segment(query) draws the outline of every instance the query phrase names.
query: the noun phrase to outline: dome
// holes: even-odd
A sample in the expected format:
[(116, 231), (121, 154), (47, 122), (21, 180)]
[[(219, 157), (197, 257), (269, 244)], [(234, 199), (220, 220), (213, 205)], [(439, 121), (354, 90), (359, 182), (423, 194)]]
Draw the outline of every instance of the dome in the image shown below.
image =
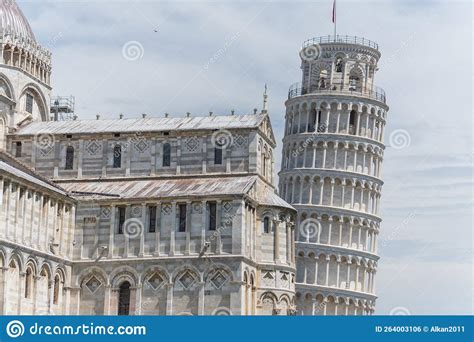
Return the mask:
[(0, 0), (0, 27), (4, 33), (11, 33), (19, 37), (24, 39), (29, 40), (36, 42), (34, 34), (26, 18), (14, 0)]

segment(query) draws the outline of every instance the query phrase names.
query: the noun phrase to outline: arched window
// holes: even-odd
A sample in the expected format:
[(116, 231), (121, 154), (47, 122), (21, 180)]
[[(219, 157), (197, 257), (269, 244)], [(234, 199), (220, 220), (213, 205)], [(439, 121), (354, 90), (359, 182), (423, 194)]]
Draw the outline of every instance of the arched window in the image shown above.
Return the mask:
[(351, 75), (349, 79), (349, 90), (351, 91), (355, 91), (357, 90), (357, 86), (359, 82), (359, 78), (357, 76), (353, 75)]
[(318, 131), (319, 132), (324, 132), (326, 128), (325, 125), (326, 127), (325, 123), (322, 122), (322, 112), (320, 109), (317, 114)]
[(117, 145), (114, 147), (113, 156), (113, 168), (121, 168), (121, 164), (122, 150), (121, 145)]
[(59, 275), (56, 275), (54, 281), (53, 299), (53, 304), (58, 304), (59, 298), (59, 293), (60, 279)]
[(25, 110), (29, 113), (32, 114), (33, 112), (33, 108), (34, 98), (31, 94), (27, 93), (25, 98), (26, 98), (25, 106)]
[(349, 90), (352, 91), (361, 91), (362, 89), (362, 83), (361, 81), (363, 77), (363, 75), (362, 71), (358, 67), (354, 67), (351, 71), (349, 77)]
[(267, 234), (270, 233), (270, 221), (269, 217), (265, 217), (263, 221), (263, 232)]
[(262, 173), (264, 177), (266, 177), (267, 169), (267, 158), (266, 153), (265, 151), (262, 155)]
[(319, 83), (319, 89), (325, 89), (327, 86), (327, 79), (328, 75), (327, 70), (323, 70), (320, 72)]
[(163, 146), (163, 166), (165, 167), (169, 167), (171, 163), (171, 146), (169, 143), (165, 143)]
[(30, 267), (28, 267), (26, 271), (25, 282), (25, 290), (24, 297), (27, 298), (31, 298), (32, 296), (32, 291), (33, 273)]
[(356, 134), (355, 129), (356, 112), (355, 110), (351, 110), (349, 120), (349, 134)]
[(343, 66), (342, 58), (340, 57), (336, 59), (336, 72), (342, 72)]
[(66, 158), (65, 169), (67, 170), (71, 170), (73, 169), (74, 157), (74, 149), (72, 146), (68, 146), (66, 150)]
[(126, 281), (121, 284), (119, 288), (118, 309), (118, 315), (129, 315), (130, 307), (130, 283)]
[(308, 123), (308, 132), (314, 132), (315, 130), (316, 124), (316, 120), (317, 116), (316, 111), (314, 108), (310, 113), (310, 119)]

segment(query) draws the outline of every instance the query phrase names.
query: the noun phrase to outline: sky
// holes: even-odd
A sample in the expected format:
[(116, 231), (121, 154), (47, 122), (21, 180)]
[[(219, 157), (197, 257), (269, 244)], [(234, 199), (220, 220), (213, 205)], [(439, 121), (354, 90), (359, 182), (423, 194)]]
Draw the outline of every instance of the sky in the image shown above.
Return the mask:
[[(377, 305), (375, 314), (472, 314), (474, 305), (472, 212), (473, 208), (472, 79), (472, 1), (339, 1), (337, 12), (337, 33), (364, 37), (378, 43), (382, 56), (376, 78), (377, 84), (386, 90), (389, 109), (385, 138), (387, 146), (382, 170), (383, 186), (381, 215), (383, 220), (379, 242), (380, 259), (376, 279)], [(264, 84), (268, 84), (270, 114), (277, 141), (277, 172), (280, 166), (286, 96), (289, 86), (301, 78), (299, 50), (305, 39), (334, 33), (331, 19), (332, 1), (172, 1), (26, 1), (18, 0), (34, 31), (38, 41), (53, 52), (53, 95), (75, 95), (76, 113), (81, 119), (94, 118), (98, 113), (103, 118), (140, 117), (143, 112), (160, 118), (167, 111), (171, 116), (205, 115), (210, 111), (220, 115), (252, 113), (253, 108), (261, 109)]]

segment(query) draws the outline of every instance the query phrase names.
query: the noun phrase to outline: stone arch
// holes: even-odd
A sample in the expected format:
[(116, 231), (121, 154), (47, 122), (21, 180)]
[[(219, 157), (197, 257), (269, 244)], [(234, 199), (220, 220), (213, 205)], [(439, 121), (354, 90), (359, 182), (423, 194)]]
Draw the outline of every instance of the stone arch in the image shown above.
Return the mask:
[(66, 280), (66, 274), (65, 270), (61, 267), (57, 267), (54, 272), (54, 275), (52, 279), (53, 281), (53, 306), (56, 306), (60, 308), (59, 314), (63, 314), (62, 313), (63, 293)]
[(144, 284), (148, 277), (154, 273), (158, 273), (164, 278), (162, 279), (169, 283), (170, 281), (170, 276), (168, 272), (164, 267), (158, 265), (154, 265), (146, 268), (141, 274), (139, 281), (140, 284)]
[(41, 266), (40, 271), (37, 278), (35, 302), (36, 302), (36, 314), (43, 315), (47, 315), (50, 311), (50, 306), (51, 292), (53, 279), (53, 275), (51, 266), (48, 262), (44, 262)]
[[(5, 86), (4, 92), (6, 96), (7, 97), (11, 100), (16, 102), (16, 98), (15, 89), (9, 78), (3, 73), (0, 72), (0, 82), (3, 82)], [(0, 93), (3, 85), (3, 84), (0, 83)]]
[(25, 263), (23, 257), (23, 255), (17, 250), (13, 250), (10, 254), (9, 258), (8, 259), (8, 264), (9, 266), (12, 261), (16, 261), (18, 264), (18, 265), (20, 272), (23, 272)]
[(17, 107), (23, 97), (26, 93), (28, 91), (30, 91), (36, 95), (38, 103), (37, 102), (40, 116), (42, 121), (49, 121), (48, 112), (49, 105), (42, 90), (35, 84), (30, 82), (23, 87), (18, 98), (17, 105)]
[(177, 269), (172, 275), (173, 283), (172, 293), (173, 307), (174, 314), (189, 313), (195, 315), (199, 315), (198, 307), (199, 299), (200, 284), (202, 284), (202, 277), (200, 272), (194, 267), (188, 264)]
[[(216, 310), (224, 308), (230, 312), (231, 302), (231, 297), (234, 286), (232, 285), (233, 279), (233, 272), (228, 266), (221, 264), (217, 264), (210, 267), (204, 274), (204, 289), (205, 293), (203, 306), (205, 315), (212, 315)], [(245, 294), (249, 296), (248, 285), (247, 283), (245, 286)], [(246, 304), (246, 312), (248, 315), (248, 297), (245, 298)]]
[(38, 261), (35, 257), (31, 257), (31, 256), (27, 258), (24, 269), (26, 272), (26, 269), (31, 266), (35, 276), (36, 275), (40, 272), (39, 271), (43, 269), (43, 265), (41, 265), (41, 269)]
[(230, 281), (233, 282), (234, 280), (234, 275), (231, 268), (227, 265), (222, 263), (214, 263), (204, 272), (203, 277), (204, 280), (207, 280), (209, 276), (212, 276), (212, 273), (217, 270), (222, 270), (226, 272), (230, 278)]
[(109, 278), (109, 284), (110, 282), (112, 288), (118, 288), (122, 282), (127, 281), (129, 282), (131, 286), (135, 287), (135, 286), (139, 285), (139, 276), (136, 270), (133, 268), (129, 266), (120, 266), (112, 271)]
[(82, 271), (77, 278), (77, 283), (80, 288), (79, 313), (81, 315), (103, 315), (105, 312), (105, 289), (108, 285), (108, 277), (104, 270), (94, 265), (93, 267), (87, 268)]
[(262, 315), (266, 315), (268, 316), (277, 314), (276, 309), (276, 305), (278, 302), (278, 298), (273, 292), (267, 291), (261, 295), (259, 300), (260, 312)]
[(86, 268), (80, 272), (76, 279), (75, 285), (79, 287), (87, 280), (93, 275), (97, 277), (102, 283), (104, 285), (109, 285), (107, 273), (101, 268), (97, 266), (94, 266)]
[(166, 304), (168, 296), (168, 289), (170, 282), (170, 275), (162, 266), (150, 266), (141, 273), (140, 284), (142, 284), (142, 293), (141, 314), (146, 315), (166, 315)]
[(21, 283), (21, 274), (23, 271), (23, 265), (21, 256), (17, 253), (13, 252), (10, 256), (8, 260), (8, 270), (5, 274), (6, 278), (6, 287), (5, 310), (5, 314), (10, 315), (15, 315), (20, 313), (20, 307), (19, 302), (24, 295), (23, 291), (24, 291), (23, 285)]

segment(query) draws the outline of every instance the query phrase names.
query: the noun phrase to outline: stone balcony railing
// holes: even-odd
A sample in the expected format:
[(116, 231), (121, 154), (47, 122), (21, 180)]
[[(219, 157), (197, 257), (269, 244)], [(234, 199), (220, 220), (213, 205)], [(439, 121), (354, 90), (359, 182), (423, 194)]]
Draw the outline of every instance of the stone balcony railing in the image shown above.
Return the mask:
[(376, 50), (378, 50), (378, 44), (372, 41), (362, 37), (343, 35), (330, 35), (326, 36), (322, 36), (313, 38), (306, 40), (303, 44), (303, 48), (313, 45), (318, 44), (343, 43), (350, 44), (356, 44), (366, 46)]
[(291, 99), (295, 97), (310, 94), (335, 94), (340, 95), (359, 96), (377, 100), (385, 104), (386, 102), (386, 98), (385, 91), (381, 88), (377, 87), (367, 88), (361, 87), (355, 84), (348, 83), (342, 84), (328, 83), (315, 86), (307, 87), (309, 86), (303, 87), (300, 82), (295, 84), (291, 85), (288, 92), (288, 99)]

